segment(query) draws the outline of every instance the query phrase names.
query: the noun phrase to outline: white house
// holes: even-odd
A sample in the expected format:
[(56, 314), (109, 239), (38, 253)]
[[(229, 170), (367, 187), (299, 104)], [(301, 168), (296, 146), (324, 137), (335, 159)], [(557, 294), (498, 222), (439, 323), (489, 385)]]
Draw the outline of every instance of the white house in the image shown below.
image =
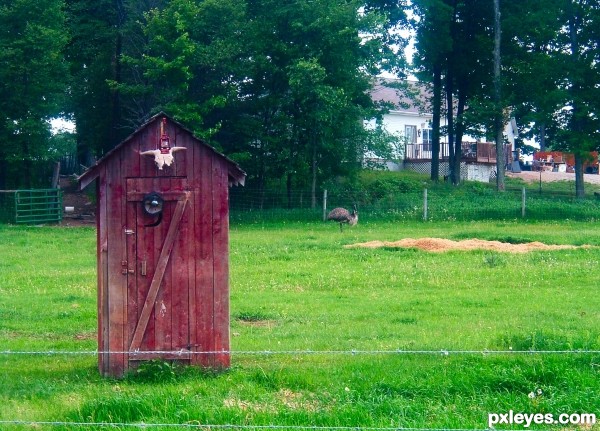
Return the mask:
[[(380, 79), (375, 84), (370, 94), (372, 99), (376, 102), (385, 103), (392, 106), (388, 113), (383, 116), (382, 127), (389, 132), (397, 136), (401, 143), (402, 154), (398, 154), (397, 160), (402, 160), (397, 163), (376, 158), (372, 153), (364, 156), (369, 162), (379, 164), (383, 169), (396, 170), (408, 169), (427, 174), (431, 173), (432, 147), (432, 132), (431, 128), (432, 114), (429, 104), (430, 94), (425, 86), (416, 81), (407, 81), (387, 80)], [(489, 182), (494, 175), (496, 167), (496, 152), (494, 143), (483, 142), (471, 136), (465, 135), (462, 140), (461, 147), (461, 179)], [(449, 147), (447, 141), (447, 137), (443, 136), (440, 143), (440, 176), (449, 175)], [(514, 134), (512, 126), (516, 126), (512, 121), (507, 124), (506, 134), (512, 145), (506, 147), (505, 153), (508, 161), (514, 147)], [(397, 89), (399, 84), (406, 84), (408, 91), (401, 91)], [(375, 127), (375, 120), (367, 121), (367, 127)], [(446, 118), (442, 117), (441, 122), (443, 128), (446, 124)]]

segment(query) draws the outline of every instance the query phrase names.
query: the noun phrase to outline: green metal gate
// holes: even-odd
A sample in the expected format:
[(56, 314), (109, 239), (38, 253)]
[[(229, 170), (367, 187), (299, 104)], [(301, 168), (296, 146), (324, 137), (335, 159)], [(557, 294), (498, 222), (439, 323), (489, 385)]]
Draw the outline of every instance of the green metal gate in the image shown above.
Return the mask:
[(34, 189), (32, 190), (20, 190), (0, 191), (0, 220), (11, 223), (24, 224), (29, 224), (55, 222), (61, 222), (63, 213), (62, 208), (62, 191), (59, 189)]

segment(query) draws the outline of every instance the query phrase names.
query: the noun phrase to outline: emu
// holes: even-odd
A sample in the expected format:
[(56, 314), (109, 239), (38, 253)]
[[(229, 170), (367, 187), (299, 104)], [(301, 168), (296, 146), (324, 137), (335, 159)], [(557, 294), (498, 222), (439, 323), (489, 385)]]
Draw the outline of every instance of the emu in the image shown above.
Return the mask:
[(355, 204), (351, 213), (344, 208), (335, 208), (328, 213), (327, 220), (332, 220), (340, 223), (340, 231), (343, 232), (343, 223), (347, 223), (351, 226), (357, 225), (358, 219), (358, 212)]

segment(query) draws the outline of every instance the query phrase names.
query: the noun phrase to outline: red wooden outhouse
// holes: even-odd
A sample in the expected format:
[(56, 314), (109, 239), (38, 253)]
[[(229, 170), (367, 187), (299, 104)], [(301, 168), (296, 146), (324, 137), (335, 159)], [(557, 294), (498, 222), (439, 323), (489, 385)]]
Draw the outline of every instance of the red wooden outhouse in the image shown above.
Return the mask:
[(98, 322), (99, 369), (102, 375), (120, 377), (138, 361), (152, 359), (176, 359), (192, 365), (225, 369), (230, 363), (229, 349), (228, 208), (229, 185), (244, 185), (245, 175), (238, 165), (210, 147), (177, 122), (162, 113), (155, 116), (86, 171), (79, 179), (82, 190), (96, 179), (97, 197)]

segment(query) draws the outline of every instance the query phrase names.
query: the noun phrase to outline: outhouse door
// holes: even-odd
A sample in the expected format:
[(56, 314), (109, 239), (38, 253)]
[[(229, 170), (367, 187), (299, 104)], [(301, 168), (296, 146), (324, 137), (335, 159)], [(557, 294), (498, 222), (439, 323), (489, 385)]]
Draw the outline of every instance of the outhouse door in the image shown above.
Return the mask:
[(186, 178), (160, 177), (156, 178), (127, 178), (127, 221), (125, 231), (126, 237), (127, 259), (123, 264), (123, 272), (127, 274), (127, 323), (125, 329), (129, 343), (130, 360), (160, 358), (190, 359), (187, 353), (190, 347), (189, 314), (189, 276), (186, 263), (190, 261), (187, 233), (189, 228), (190, 194), (187, 188)]

